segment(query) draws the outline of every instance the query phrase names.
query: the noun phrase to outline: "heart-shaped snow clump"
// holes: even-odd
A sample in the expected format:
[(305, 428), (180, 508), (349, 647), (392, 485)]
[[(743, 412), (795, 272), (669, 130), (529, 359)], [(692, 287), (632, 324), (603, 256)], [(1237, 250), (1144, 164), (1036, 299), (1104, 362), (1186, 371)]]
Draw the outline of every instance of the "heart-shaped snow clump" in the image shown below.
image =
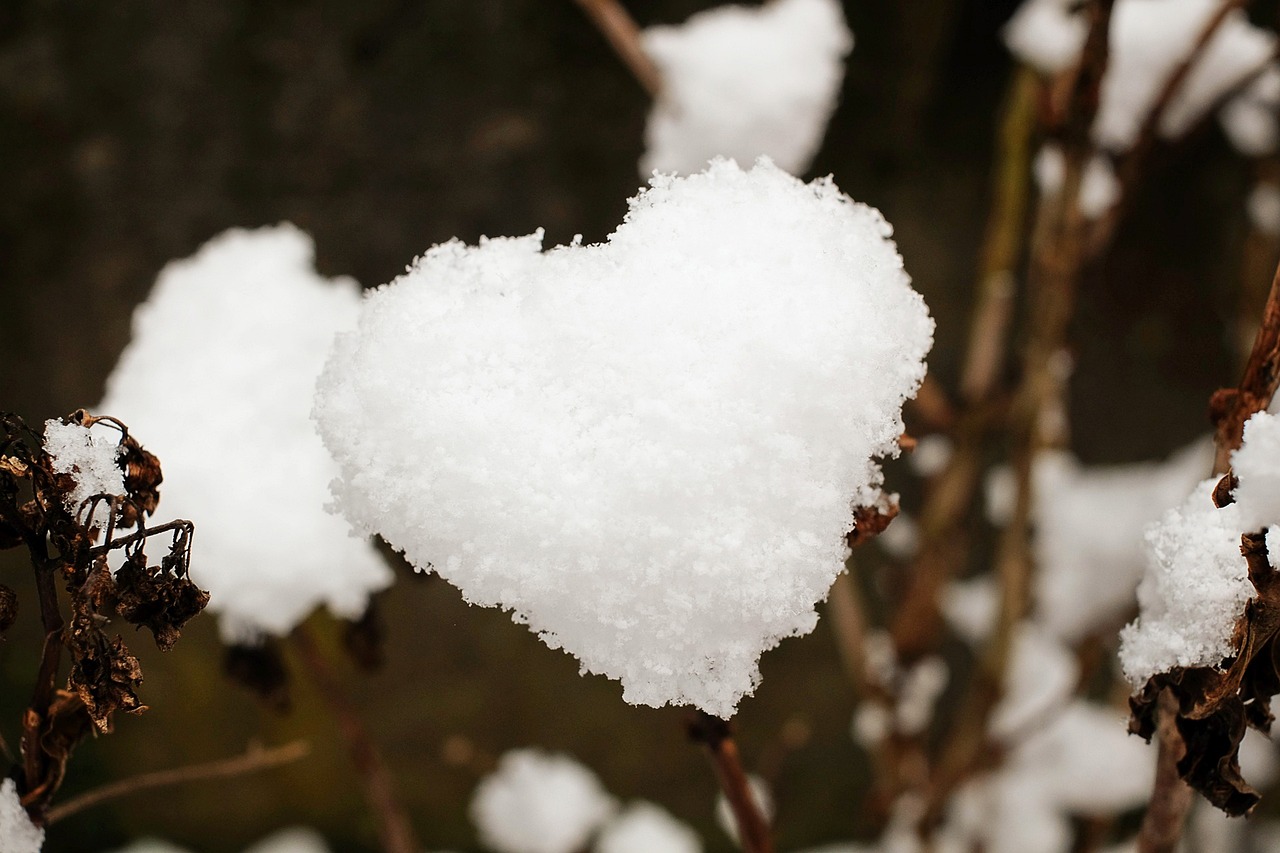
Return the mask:
[(634, 705), (690, 704), (725, 717), (759, 681), (758, 656), (785, 636), (806, 634), (846, 557), (852, 505), (874, 502), (882, 478), (875, 457), (895, 452), (903, 401), (920, 383), (933, 326), (921, 297), (913, 291), (881, 214), (842, 195), (828, 178), (805, 185), (763, 159), (749, 172), (724, 159), (688, 178), (658, 177), (632, 201), (625, 222), (603, 243), (541, 251), (541, 235), (435, 246), (394, 282), (366, 295), (357, 331), (340, 337), (320, 382), (315, 417), (342, 473), (334, 488), (341, 508), (358, 527), (381, 534), (421, 569), (435, 568), (473, 603), (510, 609), (549, 645), (575, 654), (585, 670), (619, 679)]

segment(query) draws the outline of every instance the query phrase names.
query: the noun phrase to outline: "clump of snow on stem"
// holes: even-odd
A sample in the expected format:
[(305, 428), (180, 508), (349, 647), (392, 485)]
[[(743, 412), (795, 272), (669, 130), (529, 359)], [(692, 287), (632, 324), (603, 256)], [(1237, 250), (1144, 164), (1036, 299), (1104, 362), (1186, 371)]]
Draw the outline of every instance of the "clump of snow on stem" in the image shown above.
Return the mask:
[(567, 755), (546, 753), (535, 748), (509, 751), (501, 757), (495, 771), (479, 783), (471, 802), (470, 815), (484, 845), (498, 853), (574, 853), (582, 849), (591, 837), (616, 811), (616, 802), (610, 797), (594, 774)]
[(337, 502), (358, 527), (383, 536), (421, 569), (434, 568), (475, 604), (506, 607), (550, 646), (576, 655), (585, 670), (621, 680), (626, 701), (644, 705), (691, 704), (726, 719), (759, 681), (758, 656), (783, 638), (812, 631), (819, 602), (843, 567), (852, 506), (873, 504), (880, 495), (879, 456), (896, 453), (903, 401), (921, 382), (933, 324), (903, 268), (882, 215), (843, 196), (829, 179), (804, 184), (763, 159), (749, 172), (724, 159), (689, 178), (656, 177), (606, 243), (541, 251), (542, 235), (435, 246), (399, 279), (366, 298), (358, 331), (341, 337), (321, 381), (316, 415), (326, 443), (341, 465)]
[(1034, 590), (1035, 619), (1060, 638), (1073, 644), (1098, 631), (1113, 630), (1133, 606), (1136, 588), (1145, 569), (1144, 530), (1167, 510), (1179, 504), (1212, 465), (1213, 449), (1206, 439), (1177, 452), (1167, 462), (1085, 467), (1067, 452), (1044, 452), (1037, 457), (1034, 470), (1033, 546), (1037, 567)]
[(45, 425), (43, 443), (45, 451), (49, 454), (53, 471), (58, 474), (68, 474), (74, 479), (75, 486), (64, 498), (64, 506), (73, 516), (78, 514), (82, 504), (91, 497), (101, 494), (120, 496), (125, 494), (124, 473), (119, 461), (120, 449), (120, 432), (103, 424), (96, 430), (77, 423), (66, 424), (56, 419), (49, 419)]
[[(1092, 131), (1096, 144), (1115, 153), (1131, 147), (1168, 81), (1192, 51), (1202, 32), (1221, 6), (1220, 0), (1117, 0), (1110, 21), (1108, 66), (1102, 82), (1099, 108)], [(1252, 78), (1268, 71), (1276, 36), (1251, 24), (1242, 9), (1231, 9), (1191, 68), (1161, 116), (1157, 130), (1165, 138), (1180, 138), (1223, 98), (1234, 94), (1237, 101), (1223, 117), (1229, 136), (1248, 155), (1266, 153), (1275, 147), (1275, 111), (1269, 107), (1267, 84), (1250, 84)], [(1020, 60), (1048, 74), (1058, 74), (1078, 62), (1086, 35), (1085, 8), (1068, 0), (1026, 0), (1004, 30), (1005, 44)]]
[(1234, 627), (1253, 591), (1240, 549), (1243, 527), (1240, 507), (1235, 503), (1217, 509), (1211, 497), (1219, 478), (1211, 478), (1200, 483), (1182, 505), (1170, 510), (1146, 532), (1148, 562), (1145, 575), (1138, 588), (1140, 617), (1121, 632), (1120, 658), (1126, 676), (1137, 687), (1145, 683), (1151, 675), (1177, 667), (1216, 666), (1235, 652), (1231, 640)]
[(1255, 532), (1280, 522), (1280, 416), (1265, 412), (1257, 412), (1245, 423), (1241, 447), (1232, 454), (1232, 471), (1239, 480), (1233, 492), (1239, 510), (1242, 532)]
[(725, 155), (748, 163), (765, 154), (782, 168), (797, 175), (805, 171), (819, 147), (837, 100), (844, 73), (844, 60), (854, 43), (837, 0), (773, 0), (760, 7), (724, 6), (700, 12), (680, 26), (653, 26), (642, 33), (644, 50), (659, 69), (663, 81), (648, 120), (641, 172), (648, 176), (653, 170), (686, 174), (702, 170), (711, 158)]
[(624, 811), (608, 823), (601, 832), (595, 844), (595, 853), (701, 853), (703, 846), (697, 834), (661, 807), (645, 801), (638, 801), (628, 805)]
[(191, 577), (211, 594), (210, 609), (219, 613), (224, 636), (242, 641), (261, 634), (285, 634), (322, 603), (340, 616), (359, 616), (370, 592), (389, 585), (391, 573), (369, 542), (354, 538), (346, 521), (326, 512), (329, 482), (337, 471), (309, 420), (314, 384), (336, 332), (354, 325), (359, 303), (359, 286), (349, 278), (327, 280), (315, 274), (311, 238), (292, 226), (229, 231), (213, 239), (191, 258), (171, 263), (162, 271), (150, 296), (135, 312), (132, 339), (109, 378), (102, 409), (122, 418), (161, 460), (164, 474), (163, 499), (169, 515), (192, 519), (199, 530)]
[(20, 803), (15, 783), (12, 779), (5, 779), (0, 785), (0, 849), (7, 853), (39, 853), (44, 840), (45, 831), (31, 822), (27, 812)]

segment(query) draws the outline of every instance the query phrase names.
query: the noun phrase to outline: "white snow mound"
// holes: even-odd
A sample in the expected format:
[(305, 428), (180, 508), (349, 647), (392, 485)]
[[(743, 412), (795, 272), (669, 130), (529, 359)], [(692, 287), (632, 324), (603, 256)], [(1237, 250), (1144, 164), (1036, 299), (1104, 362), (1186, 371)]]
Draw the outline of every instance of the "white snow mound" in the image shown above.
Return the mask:
[(844, 75), (844, 61), (854, 44), (838, 0), (774, 0), (760, 7), (724, 6), (697, 13), (680, 26), (654, 26), (643, 31), (643, 48), (661, 72), (663, 85), (650, 113), (646, 130), (646, 151), (640, 163), (643, 176), (657, 171), (687, 174), (701, 170), (716, 155), (751, 162), (763, 154), (771, 157), (780, 167), (795, 174), (803, 174), (821, 144), (827, 124), (835, 108)]
[(149, 297), (135, 312), (132, 339), (109, 378), (100, 411), (119, 417), (162, 463), (162, 504), (166, 517), (187, 518), (195, 523), (191, 577), (209, 592), (225, 638), (240, 641), (264, 634), (284, 635), (322, 603), (339, 616), (359, 616), (370, 593), (390, 584), (391, 572), (369, 542), (353, 537), (348, 522), (326, 511), (329, 482), (337, 472), (309, 418), (316, 379), (336, 332), (354, 326), (359, 304), (359, 286), (349, 278), (326, 280), (313, 271), (313, 241), (291, 225), (255, 230), (231, 230), (211, 240), (193, 257), (167, 265)]
[(360, 529), (379, 532), (421, 569), (434, 568), (475, 604), (507, 608), (550, 646), (575, 654), (584, 670), (618, 679), (633, 705), (689, 704), (726, 718), (759, 681), (758, 656), (783, 638), (812, 631), (820, 602), (844, 563), (851, 506), (875, 500), (882, 479), (876, 457), (896, 452), (903, 400), (920, 384), (933, 327), (922, 299), (911, 289), (883, 216), (841, 194), (828, 178), (805, 185), (763, 159), (749, 172), (723, 159), (691, 178), (656, 177), (606, 243), (541, 250), (541, 235), (435, 246), (398, 279), (366, 297), (357, 332), (340, 337), (320, 383), (316, 418), (343, 475), (334, 486), (339, 505)]

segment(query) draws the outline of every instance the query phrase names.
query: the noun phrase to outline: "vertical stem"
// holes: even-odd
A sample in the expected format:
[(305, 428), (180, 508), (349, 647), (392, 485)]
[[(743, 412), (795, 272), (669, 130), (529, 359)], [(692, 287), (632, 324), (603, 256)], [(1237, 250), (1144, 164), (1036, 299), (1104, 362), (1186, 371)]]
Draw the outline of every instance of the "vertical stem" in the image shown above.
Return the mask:
[(1178, 846), (1187, 814), (1192, 804), (1192, 790), (1180, 777), (1176, 766), (1185, 753), (1185, 745), (1176, 725), (1178, 702), (1171, 691), (1165, 689), (1158, 699), (1158, 731), (1159, 749), (1153, 794), (1138, 835), (1138, 853), (1172, 853)]
[(347, 694), (332, 667), (305, 626), (299, 627), (292, 635), (292, 639), (322, 698), (327, 703), (337, 722), (365, 791), (366, 799), (379, 821), (379, 832), (383, 849), (388, 853), (418, 853), (420, 848), (407, 815), (395, 792), (391, 775), (381, 754), (356, 707)]
[(656, 97), (662, 85), (661, 74), (641, 46), (640, 29), (631, 16), (618, 0), (575, 0), (606, 38), (615, 51), (637, 80), (651, 97)]
[(760, 809), (745, 773), (729, 722), (698, 710), (689, 724), (689, 733), (692, 739), (703, 744), (711, 761), (716, 778), (731, 808), (738, 830), (740, 843), (745, 853), (773, 853), (774, 848), (768, 821)]

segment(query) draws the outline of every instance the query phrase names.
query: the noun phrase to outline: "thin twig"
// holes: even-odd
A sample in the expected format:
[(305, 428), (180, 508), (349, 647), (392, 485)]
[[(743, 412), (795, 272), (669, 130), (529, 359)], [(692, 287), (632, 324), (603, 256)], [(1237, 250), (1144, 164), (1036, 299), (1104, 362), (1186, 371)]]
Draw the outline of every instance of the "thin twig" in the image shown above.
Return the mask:
[(1231, 452), (1238, 448), (1242, 441), (1244, 423), (1255, 413), (1266, 409), (1280, 384), (1280, 268), (1277, 268), (1263, 313), (1263, 317), (1241, 380), (1237, 388), (1219, 390), (1211, 399), (1211, 409), (1215, 426), (1215, 440), (1217, 451), (1215, 459), (1215, 473), (1223, 474), (1229, 469)]
[(45, 823), (51, 825), (75, 814), (108, 801), (155, 788), (165, 788), (181, 784), (240, 776), (289, 764), (305, 758), (310, 752), (310, 745), (305, 741), (300, 740), (269, 749), (253, 743), (242, 755), (201, 764), (153, 772), (119, 780), (75, 796), (49, 809)]
[(1177, 765), (1185, 753), (1185, 745), (1176, 725), (1178, 699), (1167, 689), (1161, 692), (1158, 702), (1158, 732), (1159, 746), (1155, 779), (1152, 796), (1139, 831), (1138, 842), (1138, 853), (1173, 853), (1177, 848), (1186, 818), (1193, 801), (1192, 789), (1180, 778)]
[(295, 630), (291, 636), (299, 655), (315, 683), (319, 694), (334, 715), (362, 784), (368, 804), (378, 819), (381, 842), (386, 853), (417, 853), (420, 849), (411, 823), (396, 794), (391, 774), (382, 755), (359, 713), (330, 664), (304, 625)]
[(705, 747), (716, 777), (733, 813), (741, 845), (745, 853), (772, 853), (774, 847), (768, 822), (753, 794), (728, 722), (698, 710), (689, 725), (690, 737)]
[(656, 97), (662, 86), (661, 73), (642, 47), (640, 29), (631, 16), (618, 0), (575, 0), (606, 38), (619, 57), (650, 96)]

